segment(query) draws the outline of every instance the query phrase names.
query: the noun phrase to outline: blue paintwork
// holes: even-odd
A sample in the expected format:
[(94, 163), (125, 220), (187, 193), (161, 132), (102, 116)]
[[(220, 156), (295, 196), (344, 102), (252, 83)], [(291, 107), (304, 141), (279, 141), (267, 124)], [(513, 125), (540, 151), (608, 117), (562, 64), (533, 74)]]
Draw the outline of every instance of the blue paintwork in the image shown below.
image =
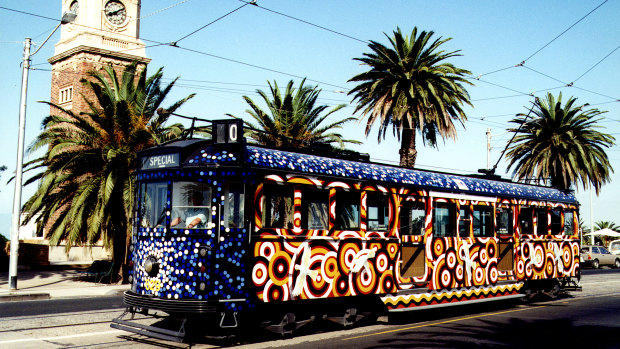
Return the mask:
[(202, 149), (186, 160), (185, 165), (217, 164), (226, 165), (240, 158), (238, 152), (244, 151), (245, 166), (249, 166), (269, 170), (291, 171), (308, 175), (338, 177), (345, 179), (371, 181), (386, 184), (411, 186), (417, 189), (444, 191), (485, 196), (512, 197), (520, 199), (552, 201), (566, 203), (579, 204), (573, 194), (552, 188), (504, 181), (491, 180), (451, 174), (409, 169), (372, 163), (368, 163), (296, 153), (253, 146), (248, 146), (241, 150), (215, 151), (210, 147)]

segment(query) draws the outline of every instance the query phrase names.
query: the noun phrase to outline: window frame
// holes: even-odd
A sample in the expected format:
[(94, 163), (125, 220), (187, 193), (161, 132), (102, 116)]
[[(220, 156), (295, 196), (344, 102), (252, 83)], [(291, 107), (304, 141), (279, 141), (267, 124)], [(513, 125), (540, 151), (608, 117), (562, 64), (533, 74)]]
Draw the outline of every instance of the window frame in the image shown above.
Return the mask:
[[(505, 205), (498, 205), (495, 210), (495, 229), (496, 235), (510, 235), (510, 236), (514, 235), (515, 230), (514, 223), (514, 211), (513, 207)], [(507, 213), (508, 219), (507, 224), (508, 222), (508, 226), (505, 232), (501, 232), (502, 224), (502, 219), (499, 218), (502, 216), (502, 213)]]
[[(424, 199), (420, 198), (421, 199), (410, 200), (402, 199), (399, 209), (399, 232), (401, 236), (407, 235), (408, 236), (421, 236), (425, 234), (426, 230), (426, 221), (429, 213), (427, 210), (426, 203)], [(415, 229), (413, 224), (413, 215), (408, 216), (407, 223), (408, 223), (404, 228), (402, 223), (406, 221), (405, 220), (403, 214), (407, 211), (403, 210), (406, 208), (410, 214), (416, 206), (419, 208), (415, 211), (420, 211), (424, 212), (421, 226), (421, 230), (419, 233), (415, 233)], [(421, 210), (419, 209), (421, 206)]]
[[(361, 230), (361, 191), (352, 191), (336, 189), (336, 192), (334, 197), (335, 203), (335, 213), (336, 219), (333, 226), (335, 230), (345, 231), (346, 230)], [(349, 220), (349, 223), (354, 223), (357, 225), (345, 225), (345, 219), (338, 220), (338, 217), (345, 217), (342, 213), (343, 205), (347, 205), (356, 206), (356, 209), (351, 216), (352, 220)]]
[[(380, 192), (366, 192), (366, 205), (367, 231), (374, 232), (385, 232), (389, 231), (390, 222), (389, 217), (390, 196), (386, 193)], [(377, 219), (371, 219), (371, 208), (377, 208)], [(377, 228), (371, 227), (371, 222), (377, 222)], [(381, 218), (383, 218), (384, 225), (381, 224)]]
[[(269, 183), (264, 185), (262, 190), (261, 215), (262, 228), (271, 229), (294, 229), (294, 187), (290, 185), (280, 184), (273, 184)], [(281, 225), (274, 225), (273, 215), (274, 211), (272, 206), (274, 201), (272, 199), (277, 197), (283, 198), (283, 202), (277, 211), (279, 217), (282, 217)], [(286, 209), (288, 205), (291, 209)]]
[[(459, 237), (464, 238), (471, 237), (472, 229), (472, 212), (471, 208), (469, 204), (461, 204), (459, 208), (458, 229), (458, 233)], [(463, 228), (466, 228), (466, 233), (464, 233)]]
[[(433, 201), (432, 215), (433, 237), (439, 238), (450, 237), (454, 237), (457, 235), (456, 226), (456, 204), (452, 202), (442, 201)], [(448, 210), (447, 216), (441, 216), (443, 217), (447, 217), (447, 224), (442, 224), (443, 227), (445, 227), (445, 233), (439, 235), (438, 233), (439, 229), (436, 229), (439, 227), (438, 216), (437, 216), (439, 208)]]
[[(494, 210), (492, 205), (472, 205), (472, 235), (474, 238), (495, 237), (494, 224)], [(481, 212), (480, 217), (477, 218), (477, 212)]]
[[(310, 187), (308, 188), (303, 187), (301, 190), (301, 229), (308, 230), (329, 230), (329, 189), (323, 189)], [(317, 204), (324, 204), (325, 208), (324, 217), (318, 217), (324, 220), (324, 225), (311, 227), (309, 223), (310, 219), (310, 205)], [(325, 199), (323, 203), (320, 199)], [(319, 196), (324, 196), (323, 198), (319, 198)]]

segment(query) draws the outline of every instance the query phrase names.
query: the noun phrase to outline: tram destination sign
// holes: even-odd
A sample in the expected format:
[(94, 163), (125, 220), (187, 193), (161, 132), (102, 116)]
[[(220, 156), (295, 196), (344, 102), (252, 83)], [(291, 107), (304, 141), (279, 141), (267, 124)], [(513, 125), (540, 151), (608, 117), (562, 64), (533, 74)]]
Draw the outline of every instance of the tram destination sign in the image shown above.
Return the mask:
[(166, 154), (146, 156), (141, 158), (141, 169), (143, 170), (176, 167), (180, 166), (179, 157), (179, 153), (173, 153), (171, 154)]

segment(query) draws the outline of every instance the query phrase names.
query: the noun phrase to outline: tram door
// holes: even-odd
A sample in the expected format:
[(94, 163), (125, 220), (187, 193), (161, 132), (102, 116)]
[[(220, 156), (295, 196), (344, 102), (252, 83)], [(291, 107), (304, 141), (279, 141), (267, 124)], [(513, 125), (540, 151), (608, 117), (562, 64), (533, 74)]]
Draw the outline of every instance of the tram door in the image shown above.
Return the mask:
[(401, 257), (402, 262), (400, 268), (401, 276), (407, 278), (424, 276), (426, 265), (426, 258), (424, 242), (425, 223), (426, 213), (424, 201), (407, 201), (403, 200), (400, 209), (400, 215)]
[(503, 206), (496, 207), (496, 230), (499, 241), (498, 246), (498, 270), (503, 271), (512, 271), (514, 267), (514, 241), (515, 241), (513, 225), (513, 211), (511, 207)]

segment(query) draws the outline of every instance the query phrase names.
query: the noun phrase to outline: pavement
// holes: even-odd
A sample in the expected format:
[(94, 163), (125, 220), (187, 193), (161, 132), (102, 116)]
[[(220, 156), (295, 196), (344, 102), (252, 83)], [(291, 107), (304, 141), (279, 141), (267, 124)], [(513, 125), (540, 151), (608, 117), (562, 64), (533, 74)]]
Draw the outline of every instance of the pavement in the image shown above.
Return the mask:
[(48, 266), (44, 269), (34, 270), (18, 270), (17, 275), (17, 290), (9, 290), (9, 274), (7, 270), (0, 271), (0, 302), (47, 299), (89, 297), (120, 295), (131, 287), (129, 284), (114, 284), (98, 283), (91, 280), (85, 280), (79, 271), (84, 270), (88, 265), (52, 265)]

